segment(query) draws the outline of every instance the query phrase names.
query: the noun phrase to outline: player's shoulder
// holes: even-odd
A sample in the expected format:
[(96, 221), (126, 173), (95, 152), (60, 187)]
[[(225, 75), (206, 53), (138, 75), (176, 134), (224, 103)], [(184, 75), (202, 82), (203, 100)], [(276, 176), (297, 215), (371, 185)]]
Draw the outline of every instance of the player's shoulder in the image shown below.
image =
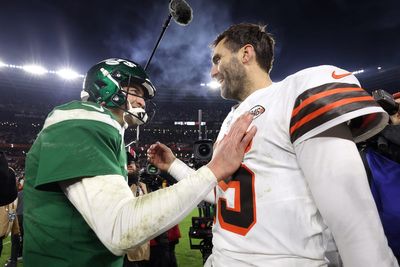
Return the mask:
[(336, 69), (338, 69), (338, 67), (331, 65), (317, 65), (319, 66), (314, 66), (310, 67), (300, 70), (293, 74), (294, 75), (298, 76), (307, 75), (312, 73), (321, 72), (330, 72)]
[(359, 82), (352, 72), (336, 66), (330, 65), (321, 65), (319, 66), (311, 67), (299, 71), (294, 74), (292, 78), (298, 82), (307, 84), (309, 88), (310, 87), (331, 83), (341, 83), (354, 84), (359, 85)]
[(56, 110), (61, 110), (65, 111), (80, 110), (96, 112), (108, 114), (110, 113), (110, 111), (102, 106), (96, 103), (92, 102), (87, 102), (74, 100), (74, 101), (69, 102), (58, 106), (53, 109)]
[(62, 123), (67, 123), (75, 125), (79, 125), (82, 127), (90, 127), (87, 125), (94, 125), (92, 124), (103, 125), (108, 125), (120, 131), (121, 127), (109, 110), (96, 103), (88, 102), (76, 101), (72, 101), (67, 103), (60, 105), (54, 108), (49, 114), (45, 122), (44, 128), (57, 124)]
[(72, 101), (64, 103), (55, 107), (54, 109), (63, 109), (61, 110), (73, 109), (75, 107), (80, 105), (81, 101), (76, 100), (72, 100)]
[(350, 73), (350, 72), (336, 66), (330, 65), (321, 65), (317, 66), (314, 66), (303, 69), (296, 72), (291, 76), (298, 77), (307, 77), (308, 75), (321, 74), (325, 74), (332, 75), (333, 72), (337, 72), (337, 71), (341, 72)]
[[(347, 123), (350, 125), (353, 119), (358, 118), (362, 122), (359, 127), (351, 126), (351, 130), (355, 141), (367, 138), (379, 131), (386, 120), (382, 114), (383, 111), (369, 94), (369, 93), (362, 89), (356, 77), (350, 72), (334, 66), (328, 65), (323, 65), (302, 70), (294, 75), (291, 88), (293, 89), (293, 108), (291, 113), (290, 126), (291, 139), (293, 143), (299, 143), (341, 123)], [(353, 121), (354, 126), (358, 121)]]
[(360, 84), (356, 77), (353, 74), (353, 73), (341, 68), (331, 65), (322, 65), (308, 68), (299, 71), (287, 77), (283, 82), (290, 92), (290, 95), (296, 97), (306, 92), (308, 95), (322, 92), (328, 90), (339, 88), (359, 88)]

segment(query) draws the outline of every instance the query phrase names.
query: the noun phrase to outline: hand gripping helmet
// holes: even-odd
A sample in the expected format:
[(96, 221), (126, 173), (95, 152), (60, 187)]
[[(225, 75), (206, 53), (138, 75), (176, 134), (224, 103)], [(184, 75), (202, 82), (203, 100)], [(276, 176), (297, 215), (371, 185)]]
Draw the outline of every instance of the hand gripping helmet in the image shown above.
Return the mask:
[(81, 94), (81, 99), (84, 101), (92, 101), (100, 104), (102, 103), (107, 107), (112, 107), (119, 108), (123, 105), (125, 105), (125, 112), (134, 117), (137, 125), (143, 124), (148, 120), (148, 116), (142, 108), (132, 108), (127, 101), (127, 94), (129, 93), (122, 88), (131, 85), (138, 85), (142, 87), (144, 94), (144, 100), (148, 100), (154, 97), (156, 89), (143, 69), (139, 64), (129, 60), (115, 58), (111, 58), (100, 62), (90, 68), (85, 77)]

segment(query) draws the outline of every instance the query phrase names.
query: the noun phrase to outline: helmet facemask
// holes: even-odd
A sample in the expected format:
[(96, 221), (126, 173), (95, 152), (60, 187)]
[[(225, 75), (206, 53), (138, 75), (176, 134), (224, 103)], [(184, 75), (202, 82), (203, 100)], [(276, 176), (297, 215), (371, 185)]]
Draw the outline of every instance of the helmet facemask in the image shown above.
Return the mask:
[[(85, 77), (84, 86), (81, 96), (81, 100), (95, 102), (109, 108), (117, 108), (125, 111), (124, 116), (129, 124), (140, 125), (150, 121), (154, 115), (155, 109), (155, 104), (149, 100), (155, 95), (155, 88), (149, 79), (147, 75), (140, 65), (132, 61), (112, 58), (103, 61), (97, 64), (90, 69)], [(143, 90), (143, 96), (135, 95), (144, 99), (148, 103), (149, 109), (145, 109), (138, 107), (132, 107), (127, 100), (129, 92), (123, 89), (138, 86)]]
[(137, 97), (143, 98), (145, 101), (145, 106), (144, 108), (140, 107), (133, 107), (129, 101), (126, 101), (124, 117), (124, 120), (131, 126), (136, 125), (136, 126), (144, 124), (151, 121), (153, 118), (155, 114), (156, 108), (156, 106), (153, 101), (149, 100), (142, 96), (136, 95), (128, 92), (122, 89), (123, 92), (127, 95), (133, 95)]

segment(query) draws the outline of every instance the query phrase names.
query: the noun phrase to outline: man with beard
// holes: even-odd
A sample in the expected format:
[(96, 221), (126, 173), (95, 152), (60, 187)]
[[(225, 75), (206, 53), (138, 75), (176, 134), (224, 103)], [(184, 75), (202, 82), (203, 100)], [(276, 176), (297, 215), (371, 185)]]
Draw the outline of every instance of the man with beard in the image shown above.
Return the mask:
[[(387, 114), (360, 85), (355, 76), (342, 69), (327, 65), (304, 69), (278, 82), (272, 82), (270, 75), (273, 61), (274, 41), (263, 25), (243, 23), (232, 26), (217, 37), (213, 44), (211, 76), (221, 83), (221, 97), (238, 101), (224, 121), (217, 139), (217, 144), (233, 126), (237, 118), (246, 111), (254, 115), (253, 124), (259, 129), (246, 151), (241, 167), (233, 176), (218, 183), (213, 193), (206, 199), (216, 204), (216, 219), (213, 228), (213, 250), (205, 265), (214, 267), (231, 266), (319, 267), (328, 265), (325, 255), (328, 239), (325, 233), (329, 226), (346, 267), (370, 266), (398, 266), (392, 252), (388, 246), (368, 184), (366, 174), (355, 144), (374, 135), (384, 128), (388, 120)], [(155, 144), (148, 150), (150, 161), (162, 170), (168, 170), (177, 180), (181, 180), (192, 170), (175, 158), (170, 150), (163, 145)]]
[(219, 181), (226, 178), (239, 168), (245, 149), (256, 131), (255, 127), (248, 129), (253, 116), (249, 113), (243, 114), (227, 136), (219, 144), (210, 163), (174, 186), (141, 196), (135, 197), (127, 184), (126, 155), (124, 144), (124, 131), (128, 124), (133, 126), (147, 122), (148, 117), (145, 107), (145, 101), (151, 99), (155, 94), (155, 88), (141, 66), (130, 60), (111, 58), (94, 65), (86, 75), (81, 96), (82, 101), (73, 101), (57, 107), (48, 115), (42, 129), (26, 157), (26, 169), (24, 219), (24, 229), (25, 233), (23, 255), (25, 267), (50, 266), (94, 266), (121, 267), (123, 263), (123, 256), (128, 251), (167, 230), (184, 218)]

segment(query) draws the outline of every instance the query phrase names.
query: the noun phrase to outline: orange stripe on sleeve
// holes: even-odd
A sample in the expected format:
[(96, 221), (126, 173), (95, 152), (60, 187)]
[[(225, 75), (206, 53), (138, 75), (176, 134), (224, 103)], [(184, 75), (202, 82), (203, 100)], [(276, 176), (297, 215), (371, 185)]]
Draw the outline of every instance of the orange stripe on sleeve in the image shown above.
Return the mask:
[(374, 99), (370, 96), (361, 96), (363, 97), (359, 97), (344, 99), (334, 102), (322, 107), (319, 109), (305, 116), (290, 128), (290, 134), (291, 134), (299, 128), (308, 122), (321, 115), (335, 108), (356, 102), (369, 101), (373, 101)]
[(322, 92), (311, 96), (303, 101), (302, 102), (302, 103), (295, 108), (292, 113), (292, 118), (297, 115), (300, 111), (301, 109), (310, 104), (321, 98), (335, 94), (346, 92), (359, 91), (364, 91), (364, 89), (360, 88), (348, 87), (344, 87), (346, 88), (340, 88), (334, 89), (327, 91)]

